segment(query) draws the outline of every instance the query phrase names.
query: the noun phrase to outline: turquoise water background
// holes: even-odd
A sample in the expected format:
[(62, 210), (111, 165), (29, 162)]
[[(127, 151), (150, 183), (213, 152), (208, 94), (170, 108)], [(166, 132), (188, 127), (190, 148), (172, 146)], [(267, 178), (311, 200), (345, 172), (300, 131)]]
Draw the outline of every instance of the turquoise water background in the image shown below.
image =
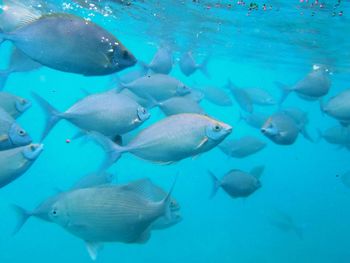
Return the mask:
[[(345, 263), (350, 262), (349, 243), (350, 239), (349, 218), (350, 190), (343, 185), (338, 176), (349, 170), (349, 151), (338, 148), (325, 142), (311, 143), (300, 136), (293, 146), (278, 146), (269, 141), (256, 130), (239, 121), (239, 109), (236, 103), (231, 107), (220, 107), (204, 101), (200, 104), (211, 115), (234, 126), (231, 138), (238, 138), (243, 135), (253, 135), (268, 143), (268, 148), (244, 159), (229, 159), (217, 148), (194, 159), (187, 159), (171, 166), (162, 166), (149, 163), (126, 153), (110, 170), (120, 182), (126, 182), (139, 178), (148, 177), (165, 189), (169, 189), (177, 172), (181, 172), (173, 194), (181, 205), (182, 222), (171, 228), (160, 231), (153, 231), (151, 239), (144, 245), (107, 244), (99, 255), (98, 262), (149, 262), (156, 263), (186, 262), (259, 263), (290, 262)], [(171, 74), (190, 86), (212, 85), (221, 89), (229, 76), (240, 87), (260, 87), (269, 91), (277, 98), (281, 94), (272, 82), (280, 81), (291, 85), (306, 75), (311, 69), (313, 64), (326, 61), (331, 53), (334, 70), (329, 97), (349, 87), (349, 53), (342, 47), (349, 47), (348, 43), (331, 41), (331, 35), (321, 35), (321, 47), (325, 47), (325, 53), (320, 53), (311, 46), (303, 50), (291, 42), (281, 51), (274, 39), (245, 36), (244, 31), (245, 20), (249, 26), (256, 13), (249, 16), (241, 15), (238, 19), (242, 26), (242, 38), (233, 38), (238, 34), (227, 31), (210, 33), (206, 37), (212, 41), (194, 44), (197, 38), (189, 38), (190, 28), (181, 28), (173, 33), (177, 26), (169, 27), (167, 32), (160, 33), (162, 26), (152, 20), (134, 21), (132, 16), (122, 12), (120, 19), (97, 17), (92, 19), (110, 30), (141, 60), (149, 62), (162, 41), (161, 36), (166, 37), (178, 58), (180, 51), (191, 49), (198, 61), (211, 54), (208, 70), (211, 76), (210, 80), (197, 71), (192, 77), (184, 77), (176, 64)], [(56, 225), (31, 218), (16, 236), (11, 236), (17, 217), (10, 204), (17, 204), (32, 210), (44, 199), (56, 193), (56, 189), (67, 189), (82, 176), (96, 170), (104, 159), (103, 150), (92, 142), (80, 140), (65, 141), (75, 135), (78, 129), (66, 121), (61, 121), (44, 141), (45, 151), (26, 174), (0, 191), (0, 263), (35, 263), (91, 262), (83, 242)], [(43, 96), (58, 109), (64, 111), (84, 95), (83, 89), (93, 92), (103, 91), (118, 85), (108, 77), (85, 77), (44, 68), (32, 72), (12, 74), (4, 90), (31, 99), (30, 92), (34, 91)], [(221, 190), (215, 198), (209, 199), (212, 183), (207, 173), (208, 168), (220, 177), (229, 170), (235, 168), (248, 171), (253, 167), (262, 164), (267, 168), (261, 178), (262, 188), (247, 199), (232, 199)], [(285, 103), (285, 106), (297, 106), (309, 113), (311, 135), (317, 137), (317, 128), (322, 130), (336, 124), (334, 120), (321, 114), (318, 102), (306, 102), (292, 94)], [(293, 216), (296, 222), (304, 227), (304, 239), (300, 239), (293, 233), (286, 233), (272, 226), (268, 221), (274, 209), (280, 209)], [(38, 104), (33, 101), (33, 105), (18, 121), (30, 134), (37, 142), (44, 127), (45, 117)], [(350, 32), (342, 24), (348, 22), (349, 4), (344, 0), (344, 21), (330, 15), (323, 18), (331, 22), (322, 24), (330, 27), (333, 22), (337, 24), (332, 30), (325, 27), (326, 31), (345, 39)], [(11, 45), (5, 42), (0, 48), (1, 68), (6, 67)], [(164, 117), (158, 109), (151, 109), (152, 117), (139, 130)], [(274, 113), (277, 107), (257, 107), (257, 111)], [(178, 14), (168, 20), (181, 21), (189, 17)], [(314, 18), (295, 15), (294, 23)], [(337, 54), (331, 52), (337, 44), (342, 46)], [(176, 12), (169, 0), (167, 12)], [(182, 29), (185, 37), (177, 43), (176, 38), (181, 36)], [(260, 48), (270, 45), (269, 49), (262, 53)], [(233, 45), (220, 45), (222, 41)]]

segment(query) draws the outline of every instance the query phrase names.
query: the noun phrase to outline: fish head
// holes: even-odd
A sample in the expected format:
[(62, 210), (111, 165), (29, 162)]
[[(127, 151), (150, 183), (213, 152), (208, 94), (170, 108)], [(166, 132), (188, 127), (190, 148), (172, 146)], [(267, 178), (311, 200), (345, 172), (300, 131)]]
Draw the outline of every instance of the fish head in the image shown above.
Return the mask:
[(172, 211), (176, 211), (180, 210), (180, 205), (175, 199), (171, 199), (170, 203), (169, 207), (170, 205), (170, 210)]
[(25, 99), (21, 99), (16, 101), (15, 106), (17, 110), (17, 111), (21, 113), (26, 111), (27, 109), (31, 107), (32, 103), (29, 101)]
[(38, 157), (41, 153), (43, 150), (43, 144), (30, 144), (24, 148), (23, 152), (22, 152), (24, 157), (28, 160), (32, 161), (38, 158)]
[(124, 69), (130, 67), (134, 66), (137, 62), (137, 60), (133, 54), (124, 47), (120, 44), (114, 47), (113, 53), (110, 59), (111, 59), (110, 64), (119, 71)]
[(220, 141), (222, 140), (229, 135), (232, 131), (232, 127), (229, 125), (225, 123), (210, 119), (210, 121), (206, 128), (206, 136), (210, 139), (216, 141)]
[(50, 221), (62, 226), (67, 226), (69, 223), (69, 218), (67, 210), (64, 202), (60, 200), (57, 200), (56, 202), (52, 204), (51, 208), (48, 215)]
[(17, 146), (22, 146), (30, 144), (32, 141), (31, 137), (29, 136), (25, 130), (16, 123), (13, 123), (11, 127), (10, 126), (9, 135), (8, 133), (12, 145)]
[(191, 89), (184, 84), (180, 82), (179, 82), (176, 89), (176, 94), (179, 96), (183, 96), (187, 94), (191, 93)]
[(141, 106), (140, 105), (137, 109), (137, 111), (138, 121), (142, 123), (148, 119), (150, 118), (150, 112), (145, 108)]
[(50, 214), (53, 206), (60, 196), (62, 194), (58, 194), (55, 196), (50, 197), (44, 201), (32, 212), (33, 216), (37, 217), (45, 221), (51, 222), (51, 219)]
[(269, 137), (273, 137), (279, 135), (279, 131), (272, 118), (269, 118), (262, 127), (261, 130), (261, 132), (265, 135)]

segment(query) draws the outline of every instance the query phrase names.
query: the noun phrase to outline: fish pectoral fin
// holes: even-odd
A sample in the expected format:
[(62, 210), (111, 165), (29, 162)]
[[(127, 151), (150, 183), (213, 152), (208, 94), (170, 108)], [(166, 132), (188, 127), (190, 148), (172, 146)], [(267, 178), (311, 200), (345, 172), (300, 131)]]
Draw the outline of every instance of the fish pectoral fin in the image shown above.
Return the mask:
[(103, 248), (103, 244), (101, 243), (96, 242), (92, 242), (86, 241), (86, 245), (88, 253), (92, 260), (95, 261), (97, 258), (99, 251)]
[(145, 244), (150, 238), (151, 237), (151, 233), (149, 229), (148, 229), (142, 233), (136, 241), (135, 239), (135, 243), (141, 244)]
[(209, 138), (208, 140), (208, 137), (205, 137), (199, 144), (195, 149), (197, 150), (198, 149), (203, 146), (207, 141), (208, 143)]
[(4, 134), (2, 135), (0, 135), (0, 142), (3, 142), (8, 140), (8, 135)]

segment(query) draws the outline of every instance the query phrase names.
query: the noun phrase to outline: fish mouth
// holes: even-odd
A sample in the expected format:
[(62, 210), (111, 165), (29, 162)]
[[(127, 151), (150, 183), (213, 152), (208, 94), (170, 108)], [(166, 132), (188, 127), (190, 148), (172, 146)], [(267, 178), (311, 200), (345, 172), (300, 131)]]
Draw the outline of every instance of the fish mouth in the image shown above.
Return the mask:
[(32, 106), (32, 103), (30, 101), (24, 100), (20, 102), (17, 101), (15, 105), (17, 110), (22, 113), (23, 112), (25, 111)]
[(29, 160), (34, 160), (40, 155), (44, 148), (44, 145), (42, 144), (32, 144), (28, 146), (27, 146), (23, 152), (24, 157)]

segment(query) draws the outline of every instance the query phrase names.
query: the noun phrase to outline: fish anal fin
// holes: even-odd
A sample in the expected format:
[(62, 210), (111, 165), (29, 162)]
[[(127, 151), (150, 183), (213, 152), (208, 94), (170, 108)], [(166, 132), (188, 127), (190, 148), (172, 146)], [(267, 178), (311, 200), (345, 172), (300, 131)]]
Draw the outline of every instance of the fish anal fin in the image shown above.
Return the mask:
[(136, 241), (135, 239), (135, 243), (141, 244), (145, 244), (150, 238), (151, 237), (151, 233), (149, 229), (148, 229), (142, 233)]
[(86, 245), (88, 253), (92, 260), (95, 261), (97, 258), (99, 251), (103, 248), (103, 244), (96, 242), (92, 242), (86, 241)]

